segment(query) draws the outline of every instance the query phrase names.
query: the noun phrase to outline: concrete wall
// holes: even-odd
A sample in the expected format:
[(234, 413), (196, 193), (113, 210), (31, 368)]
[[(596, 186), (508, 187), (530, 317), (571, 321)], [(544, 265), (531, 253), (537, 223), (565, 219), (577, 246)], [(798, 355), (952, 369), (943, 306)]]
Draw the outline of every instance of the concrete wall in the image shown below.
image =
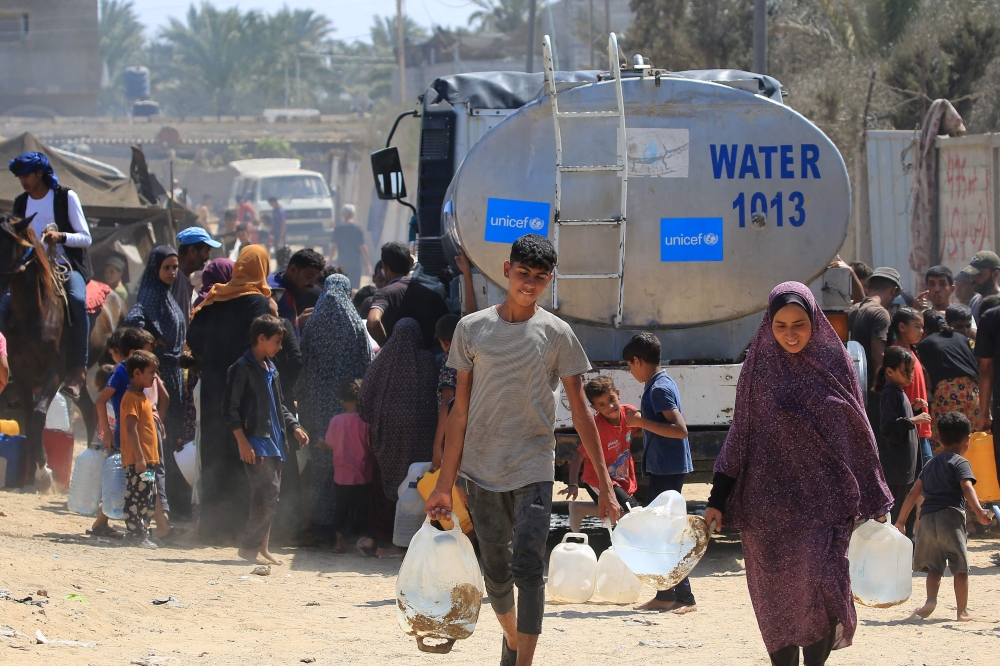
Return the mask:
[(98, 0), (0, 0), (0, 115), (44, 115), (83, 116), (96, 115), (101, 68), (99, 53)]

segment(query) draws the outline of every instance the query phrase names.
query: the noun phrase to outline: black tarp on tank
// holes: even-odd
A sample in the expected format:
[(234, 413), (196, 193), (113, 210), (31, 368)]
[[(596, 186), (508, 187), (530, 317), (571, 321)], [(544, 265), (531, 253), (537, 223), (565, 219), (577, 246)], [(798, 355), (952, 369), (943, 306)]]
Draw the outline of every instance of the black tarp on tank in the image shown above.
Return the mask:
[[(425, 110), (444, 101), (453, 104), (467, 102), (472, 109), (516, 109), (546, 94), (543, 74), (508, 71), (497, 71), (454, 75), (438, 78), (431, 83), (423, 99)], [(557, 90), (569, 87), (598, 81), (599, 71), (555, 72)]]

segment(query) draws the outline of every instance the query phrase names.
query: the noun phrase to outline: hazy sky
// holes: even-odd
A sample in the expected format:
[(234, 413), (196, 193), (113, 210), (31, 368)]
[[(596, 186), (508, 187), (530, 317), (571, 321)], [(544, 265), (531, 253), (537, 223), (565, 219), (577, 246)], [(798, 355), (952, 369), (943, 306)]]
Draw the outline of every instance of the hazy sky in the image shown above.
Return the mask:
[[(393, 15), (396, 10), (396, 0), (337, 0), (322, 2), (303, 0), (248, 0), (244, 2), (234, 2), (230, 0), (216, 0), (212, 3), (221, 8), (237, 5), (244, 10), (256, 9), (270, 14), (287, 4), (291, 8), (310, 8), (329, 17), (335, 26), (334, 38), (349, 41), (359, 40), (370, 41), (369, 30), (374, 15)], [(450, 26), (466, 26), (468, 16), (478, 8), (469, 0), (404, 0), (404, 11), (416, 22), (426, 27), (433, 25)], [(133, 0), (141, 21), (148, 26), (153, 35), (173, 17), (183, 20), (190, 3), (176, 0)]]

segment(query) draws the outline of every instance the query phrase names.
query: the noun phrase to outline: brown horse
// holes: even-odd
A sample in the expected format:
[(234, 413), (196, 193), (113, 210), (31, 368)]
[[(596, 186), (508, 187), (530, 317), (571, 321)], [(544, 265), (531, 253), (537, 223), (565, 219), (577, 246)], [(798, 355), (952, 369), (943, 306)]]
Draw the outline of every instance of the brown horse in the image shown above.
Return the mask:
[[(63, 334), (67, 316), (65, 305), (58, 295), (57, 282), (44, 248), (29, 226), (33, 216), (20, 221), (0, 215), (0, 293), (10, 290), (10, 312), (6, 327), (11, 377), (18, 390), (18, 396), (23, 413), (22, 424), (28, 445), (29, 471), (28, 484), (32, 483), (37, 471), (45, 471), (46, 457), (41, 441), (48, 405), (66, 377)], [(102, 311), (98, 313), (90, 338), (89, 358), (93, 364), (105, 353), (107, 336), (120, 324), (124, 313), (124, 305), (115, 293), (111, 291)], [(94, 403), (88, 391), (82, 386), (77, 403), (88, 429), (88, 437), (92, 439), (96, 426)]]

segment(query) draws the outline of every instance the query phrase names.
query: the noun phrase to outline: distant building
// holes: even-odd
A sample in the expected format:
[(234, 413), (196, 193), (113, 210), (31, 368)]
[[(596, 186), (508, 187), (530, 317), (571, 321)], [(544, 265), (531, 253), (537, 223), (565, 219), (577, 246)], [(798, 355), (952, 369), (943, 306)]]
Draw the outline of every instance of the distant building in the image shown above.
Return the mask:
[[(527, 25), (510, 34), (463, 34), (438, 28), (431, 37), (421, 42), (408, 42), (406, 49), (406, 93), (411, 102), (424, 92), (434, 79), (454, 74), (484, 71), (525, 71), (527, 56)], [(607, 44), (608, 32), (615, 32), (626, 58), (631, 59), (632, 54), (627, 50), (627, 32), (634, 17), (627, 0), (575, 0), (559, 0), (542, 8), (536, 17), (534, 71), (542, 72), (542, 37), (547, 34), (552, 37), (557, 69), (565, 71), (591, 69), (591, 51), (586, 40), (590, 25), (589, 7), (593, 7), (593, 69), (608, 70)], [(392, 97), (395, 102), (399, 99), (398, 76), (393, 76)]]
[(101, 72), (99, 49), (98, 0), (0, 0), (0, 115), (35, 116), (96, 116)]

